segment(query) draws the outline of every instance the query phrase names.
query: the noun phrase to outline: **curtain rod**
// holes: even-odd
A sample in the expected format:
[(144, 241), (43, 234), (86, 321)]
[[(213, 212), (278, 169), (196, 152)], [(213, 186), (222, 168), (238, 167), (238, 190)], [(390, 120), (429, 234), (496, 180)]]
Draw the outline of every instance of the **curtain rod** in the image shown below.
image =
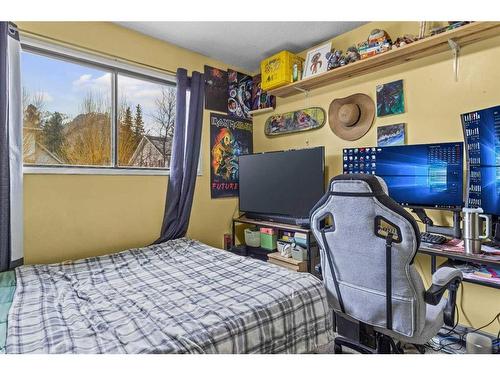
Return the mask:
[(16, 28), (21, 34), (39, 39), (57, 43), (74, 48), (84, 52), (86, 51), (103, 56), (104, 57), (111, 58), (119, 62), (124, 62), (131, 63), (151, 69), (167, 73), (172, 75), (176, 75), (176, 72), (166, 69), (159, 68), (155, 66), (147, 64), (130, 59), (121, 57), (104, 52), (94, 49), (80, 46), (74, 43), (64, 41), (56, 38), (50, 37), (37, 33), (25, 30), (19, 27)]

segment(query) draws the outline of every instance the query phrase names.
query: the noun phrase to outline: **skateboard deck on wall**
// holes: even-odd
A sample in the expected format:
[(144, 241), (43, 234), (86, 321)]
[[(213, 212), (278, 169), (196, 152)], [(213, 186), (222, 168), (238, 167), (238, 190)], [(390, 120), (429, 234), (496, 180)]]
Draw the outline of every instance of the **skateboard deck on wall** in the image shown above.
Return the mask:
[(273, 136), (298, 132), (316, 129), (322, 127), (326, 121), (326, 114), (325, 110), (319, 107), (312, 107), (304, 109), (271, 116), (265, 121), (265, 134), (268, 136)]

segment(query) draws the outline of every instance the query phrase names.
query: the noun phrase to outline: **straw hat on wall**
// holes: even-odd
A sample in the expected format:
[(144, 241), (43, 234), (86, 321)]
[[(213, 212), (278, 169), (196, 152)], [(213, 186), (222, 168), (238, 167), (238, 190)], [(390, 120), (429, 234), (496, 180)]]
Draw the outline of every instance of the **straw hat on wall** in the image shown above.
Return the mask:
[(359, 139), (367, 133), (373, 123), (375, 112), (375, 105), (372, 99), (367, 94), (357, 93), (344, 98), (334, 99), (330, 105), (329, 110), (329, 124), (333, 132), (339, 137), (345, 140), (352, 141)]

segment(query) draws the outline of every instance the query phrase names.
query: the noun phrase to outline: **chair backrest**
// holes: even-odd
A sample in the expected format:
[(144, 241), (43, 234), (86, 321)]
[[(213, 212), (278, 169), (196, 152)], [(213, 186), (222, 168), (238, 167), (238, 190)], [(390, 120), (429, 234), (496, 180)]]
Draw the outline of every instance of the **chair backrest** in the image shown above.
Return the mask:
[[(335, 177), (330, 181), (328, 190), (324, 196), (311, 211), (311, 228), (321, 248), (321, 261), (324, 282), (333, 308), (355, 319), (377, 327), (389, 329), (405, 336), (412, 337), (424, 328), (426, 305), (424, 299), (424, 288), (421, 278), (412, 264), (420, 241), (419, 229), (414, 219), (409, 213), (388, 196), (386, 184), (379, 177), (362, 174), (350, 174)], [(323, 225), (326, 218), (328, 225)]]

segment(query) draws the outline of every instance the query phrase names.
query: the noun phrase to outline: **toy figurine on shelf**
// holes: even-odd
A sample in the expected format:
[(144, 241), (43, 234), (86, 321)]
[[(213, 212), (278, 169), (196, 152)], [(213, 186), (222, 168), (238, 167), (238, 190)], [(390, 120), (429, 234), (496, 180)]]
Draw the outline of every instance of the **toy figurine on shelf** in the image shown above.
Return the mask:
[(390, 37), (389, 36), (386, 32), (385, 30), (375, 29), (374, 30), (373, 29), (368, 37), (368, 43), (371, 44), (382, 42), (390, 41)]
[(405, 34), (404, 36), (400, 37), (397, 38), (393, 44), (393, 48), (394, 47), (398, 48), (414, 42), (420, 39), (418, 37), (411, 34)]
[(331, 70), (347, 64), (346, 59), (343, 55), (341, 50), (335, 50), (332, 52), (327, 52), (326, 57), (328, 62), (327, 66), (327, 70)]
[(326, 59), (328, 60), (328, 70), (331, 70), (347, 64), (347, 61), (341, 50), (336, 49), (332, 52), (328, 52), (326, 55)]
[(471, 21), (449, 21), (447, 26), (433, 28), (430, 32), (431, 36), (442, 33), (443, 32), (457, 28), (465, 25), (471, 23)]
[(378, 29), (373, 29), (367, 39), (367, 40), (360, 43), (357, 46), (358, 51), (361, 59), (364, 59), (387, 51), (391, 49), (392, 42), (389, 36), (386, 31)]
[(348, 64), (360, 60), (361, 58), (356, 46), (352, 46), (347, 49), (347, 53), (344, 55), (342, 50), (335, 50), (326, 54), (327, 64), (327, 70), (331, 70)]
[(356, 47), (354, 46), (352, 46), (348, 48), (346, 52), (346, 61), (348, 64), (359, 60), (361, 59), (361, 57)]

